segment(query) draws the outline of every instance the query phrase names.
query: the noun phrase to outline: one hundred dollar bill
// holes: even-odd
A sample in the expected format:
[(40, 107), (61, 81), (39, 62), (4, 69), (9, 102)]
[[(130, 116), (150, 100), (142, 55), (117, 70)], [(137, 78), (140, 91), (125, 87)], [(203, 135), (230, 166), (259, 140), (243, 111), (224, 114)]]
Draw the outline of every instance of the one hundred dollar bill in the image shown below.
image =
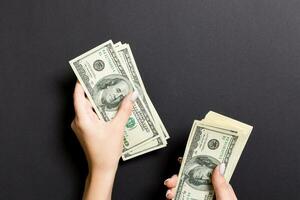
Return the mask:
[(129, 76), (136, 87), (142, 95), (142, 99), (144, 103), (147, 107), (151, 116), (152, 116), (153, 120), (158, 124), (159, 128), (163, 134), (163, 135), (165, 139), (169, 139), (169, 135), (163, 123), (147, 93), (140, 74), (133, 55), (130, 46), (127, 44), (122, 44), (124, 45), (119, 45), (116, 49), (119, 54), (120, 58), (124, 64), (124, 67), (127, 71)]
[[(95, 110), (100, 119), (107, 121), (111, 120), (115, 115), (122, 99), (130, 92), (138, 90), (133, 82), (131, 82), (126, 71), (122, 65), (118, 54), (115, 49), (112, 41), (110, 40), (75, 58), (70, 61), (69, 62), (73, 70), (84, 89)], [(139, 97), (134, 104), (133, 112), (128, 121), (125, 128), (124, 145), (123, 153), (137, 148), (144, 143), (150, 142), (154, 139), (159, 137), (159, 134), (156, 125), (142, 99)]]
[(248, 138), (252, 130), (252, 127), (232, 119), (213, 112), (209, 112), (204, 120), (200, 121), (194, 121), (186, 147), (179, 174), (178, 182), (176, 188), (176, 193), (175, 200), (189, 200), (193, 199), (202, 200), (213, 200), (214, 194), (211, 179), (212, 172), (216, 166), (225, 162), (226, 168), (224, 175), (225, 179), (229, 181), (231, 177)]
[(142, 100), (148, 109), (149, 112), (157, 127), (160, 137), (156, 138), (149, 142), (143, 144), (138, 146), (140, 147), (133, 149), (135, 150), (128, 151), (122, 155), (123, 160), (127, 160), (146, 153), (165, 147), (167, 144), (166, 140), (169, 136), (166, 129), (163, 124), (147, 93), (143, 83), (132, 53), (129, 44), (122, 44), (118, 43), (115, 44), (117, 52), (119, 53), (120, 58), (123, 65), (126, 70), (129, 77), (139, 91)]

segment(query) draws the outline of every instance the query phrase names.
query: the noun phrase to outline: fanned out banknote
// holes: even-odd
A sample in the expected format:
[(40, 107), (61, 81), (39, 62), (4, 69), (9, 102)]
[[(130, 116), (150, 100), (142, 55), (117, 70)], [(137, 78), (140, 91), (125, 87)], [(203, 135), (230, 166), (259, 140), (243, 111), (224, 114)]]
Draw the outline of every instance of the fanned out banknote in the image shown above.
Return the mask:
[(166, 147), (169, 136), (167, 131), (145, 89), (143, 82), (129, 45), (119, 42), (115, 44), (110, 40), (69, 61), (73, 70), (84, 89), (99, 118), (109, 122), (115, 115), (123, 98), (131, 92), (138, 91), (139, 96), (134, 104), (132, 113), (125, 127), (125, 131), (122, 158), (124, 161), (161, 148)]
[(190, 133), (186, 147), (180, 170), (177, 183), (175, 200), (189, 200), (193, 199), (202, 200), (213, 200), (214, 194), (211, 179), (212, 172), (215, 167), (222, 163), (226, 165), (224, 176), (227, 181), (229, 181), (232, 175), (251, 132), (253, 127), (238, 121), (214, 112), (210, 111), (202, 121), (195, 120)]

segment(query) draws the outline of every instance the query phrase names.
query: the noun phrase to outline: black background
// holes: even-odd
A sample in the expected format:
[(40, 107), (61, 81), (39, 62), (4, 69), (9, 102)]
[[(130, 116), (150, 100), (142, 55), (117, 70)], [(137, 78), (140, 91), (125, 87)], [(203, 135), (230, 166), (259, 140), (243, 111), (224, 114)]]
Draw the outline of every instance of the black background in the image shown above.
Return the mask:
[(12, 0), (0, 2), (0, 57), (1, 76), (0, 81), (0, 199), (61, 200), (81, 198), (87, 169), (83, 153), (69, 126), (73, 116), (72, 94), (76, 78), (68, 64), (69, 60), (109, 39), (130, 43), (148, 92), (171, 136), (168, 147), (141, 157), (120, 164), (113, 193), (113, 200), (164, 199), (165, 191), (163, 180), (180, 170), (175, 158), (183, 154), (185, 145), (193, 120), (202, 118), (210, 109), (254, 125), (254, 129), (231, 181), (239, 199), (299, 199), (300, 173), (300, 134), (299, 130), (300, 96), (300, 0), (253, 0), (249, 1), (233, 0), (226, 1), (218, 0), (142, 0), (134, 1), (72, 0), (16, 1)]

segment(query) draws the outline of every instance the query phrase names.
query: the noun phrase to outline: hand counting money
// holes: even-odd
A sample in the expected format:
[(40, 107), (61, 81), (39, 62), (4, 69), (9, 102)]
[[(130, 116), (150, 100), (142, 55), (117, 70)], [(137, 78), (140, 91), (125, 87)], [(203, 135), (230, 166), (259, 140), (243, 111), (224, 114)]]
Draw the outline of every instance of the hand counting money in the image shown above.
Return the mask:
[(249, 137), (253, 127), (243, 123), (211, 111), (201, 121), (195, 120), (188, 139), (177, 182), (175, 200), (188, 200), (192, 199), (203, 200), (212, 200), (214, 196), (214, 193), (211, 181), (211, 174), (215, 167), (222, 163), (226, 164), (226, 169), (224, 175), (225, 179), (229, 181), (232, 175), (243, 150)]
[(114, 117), (123, 98), (129, 93), (138, 90), (139, 96), (134, 104), (132, 113), (126, 125), (125, 130), (122, 159), (127, 160), (135, 157), (161, 148), (166, 147), (169, 135), (146, 91), (140, 74), (129, 45), (119, 42), (115, 44), (110, 40), (69, 61), (73, 70), (85, 91), (93, 107), (99, 118), (109, 122)]

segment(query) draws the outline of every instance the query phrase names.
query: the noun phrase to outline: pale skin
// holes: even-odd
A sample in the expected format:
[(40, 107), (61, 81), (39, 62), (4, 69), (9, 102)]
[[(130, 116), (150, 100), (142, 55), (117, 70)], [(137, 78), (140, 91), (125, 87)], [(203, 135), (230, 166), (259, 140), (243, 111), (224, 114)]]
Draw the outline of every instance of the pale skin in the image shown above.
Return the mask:
[[(212, 177), (212, 182), (217, 200), (237, 200), (237, 198), (233, 189), (231, 185), (227, 182), (222, 174), (223, 174), (224, 170), (223, 169), (223, 173), (219, 166), (217, 166), (213, 172)], [(178, 176), (177, 175), (173, 175), (173, 176), (169, 178), (164, 181), (164, 184), (168, 189), (166, 193), (166, 198), (169, 199), (173, 199), (175, 196), (175, 190), (176, 184), (178, 180)]]
[[(114, 119), (108, 122), (99, 119), (95, 112), (94, 112), (91, 104), (87, 98), (81, 85), (77, 81), (75, 88), (73, 97), (74, 101), (75, 117), (71, 124), (71, 126), (77, 137), (85, 153), (89, 169), (88, 175), (86, 179), (85, 188), (83, 196), (83, 200), (111, 200), (112, 190), (115, 177), (123, 147), (123, 139), (125, 126), (132, 112), (133, 104), (137, 97), (137, 93), (131, 93), (124, 98)], [(221, 174), (220, 174), (219, 165), (213, 172), (212, 180), (216, 194), (217, 200), (235, 200), (237, 199), (232, 188), (225, 180)], [(169, 188), (167, 192), (167, 199), (172, 199), (175, 194), (174, 188), (175, 188), (177, 180), (177, 176), (175, 175), (165, 181), (164, 184)]]

